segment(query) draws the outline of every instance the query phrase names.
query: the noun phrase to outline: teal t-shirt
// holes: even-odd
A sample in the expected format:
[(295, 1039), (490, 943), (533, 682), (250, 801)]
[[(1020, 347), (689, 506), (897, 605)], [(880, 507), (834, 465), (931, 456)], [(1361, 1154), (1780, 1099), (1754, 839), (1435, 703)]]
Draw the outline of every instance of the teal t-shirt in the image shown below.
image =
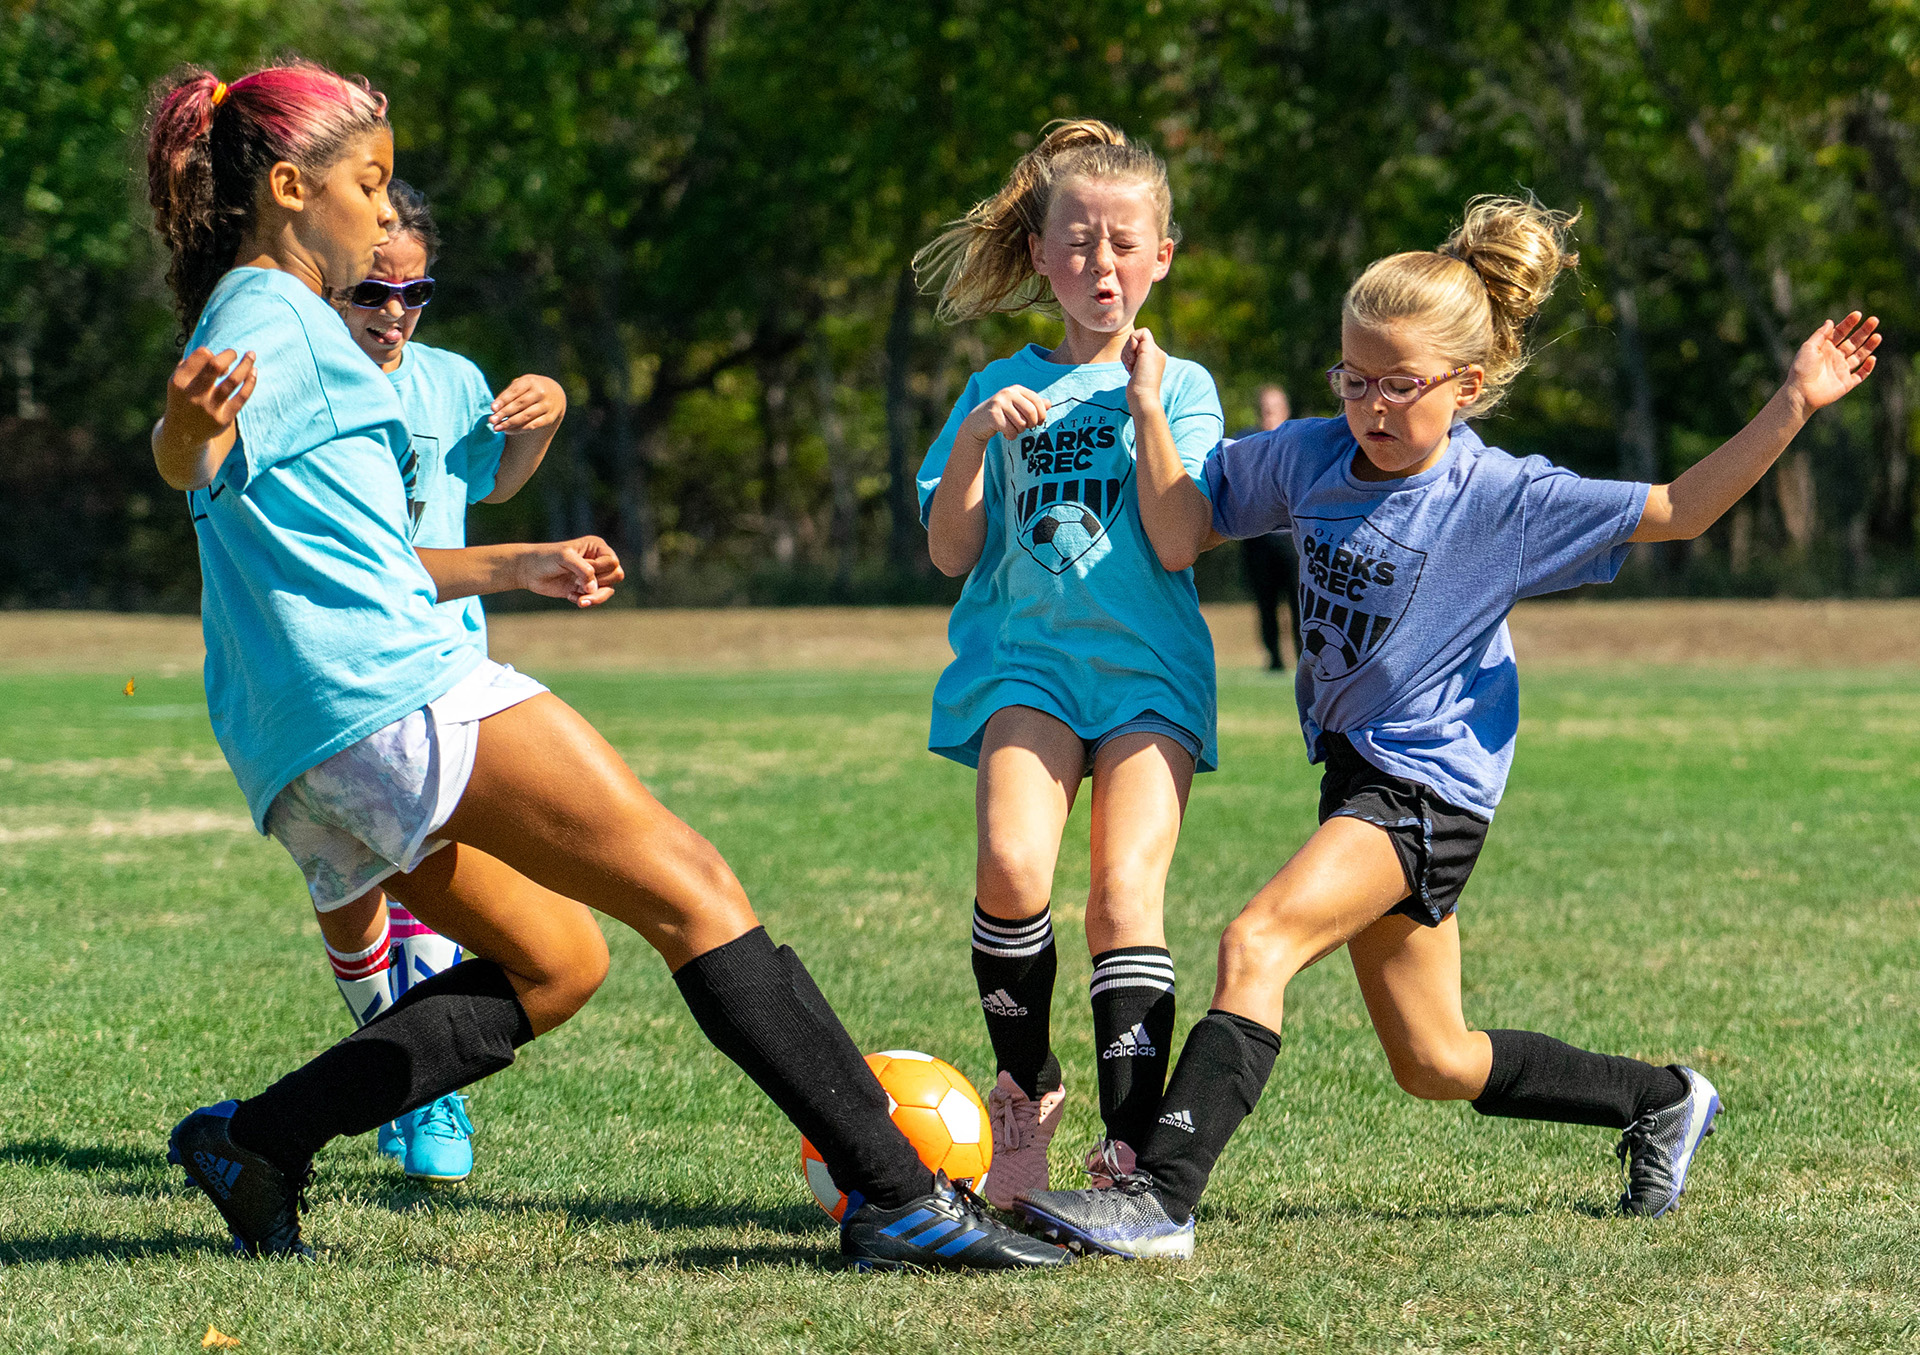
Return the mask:
[(206, 689), (214, 733), (247, 799), (257, 828), (277, 793), (299, 774), (447, 691), (483, 657), (466, 638), (458, 613), (436, 606), (436, 589), (410, 544), (408, 502), (401, 471), (410, 436), (392, 385), (355, 345), (332, 307), (284, 271), (236, 267), (217, 283), (187, 346), (257, 352), (258, 381), (238, 420), (238, 438), (211, 485), (187, 495), (202, 565)]
[[(493, 395), (483, 374), (473, 362), (455, 353), (412, 341), (403, 348), (401, 365), (387, 376), (399, 398), (411, 436), (412, 466), (408, 487), (414, 546), (445, 549), (465, 547), (467, 507), (492, 492), (506, 438), (488, 427)], [(478, 595), (444, 604), (459, 615), (467, 635), (484, 655), (487, 643), (485, 615)]]
[[(1217, 763), (1215, 666), (1210, 634), (1199, 610), (1192, 571), (1169, 572), (1160, 565), (1140, 521), (1126, 371), (1121, 363), (1070, 365), (1048, 362), (1046, 350), (1031, 345), (973, 375), (917, 474), (923, 526), (961, 424), (979, 404), (1007, 386), (1024, 385), (1052, 402), (1047, 424), (1009, 443), (996, 435), (985, 450), (986, 543), (950, 619), (949, 638), (955, 657), (935, 686), (930, 749), (975, 767), (986, 722), (996, 710), (1022, 704), (1049, 714), (1091, 739), (1150, 710), (1190, 730), (1203, 746), (1197, 770), (1212, 770)], [(1197, 363), (1169, 357), (1161, 395), (1183, 464), (1204, 494), (1204, 458), (1223, 436), (1223, 417), (1213, 380)]]

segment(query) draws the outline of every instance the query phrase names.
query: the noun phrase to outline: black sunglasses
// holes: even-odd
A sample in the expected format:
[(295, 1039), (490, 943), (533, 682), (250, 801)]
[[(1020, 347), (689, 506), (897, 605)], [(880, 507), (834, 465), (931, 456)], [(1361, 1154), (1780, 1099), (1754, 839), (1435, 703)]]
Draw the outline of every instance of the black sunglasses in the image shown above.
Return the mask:
[(392, 283), (375, 279), (365, 279), (349, 290), (348, 299), (353, 306), (366, 309), (382, 309), (397, 295), (404, 309), (413, 310), (426, 306), (433, 296), (435, 285), (434, 278), (425, 277), (401, 283)]

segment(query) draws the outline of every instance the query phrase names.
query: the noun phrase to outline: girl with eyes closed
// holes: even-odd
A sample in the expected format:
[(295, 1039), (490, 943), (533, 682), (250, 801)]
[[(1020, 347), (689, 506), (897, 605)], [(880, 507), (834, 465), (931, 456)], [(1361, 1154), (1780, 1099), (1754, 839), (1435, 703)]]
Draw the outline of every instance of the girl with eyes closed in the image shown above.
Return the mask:
[(1171, 264), (1176, 242), (1165, 165), (1103, 121), (1055, 123), (997, 192), (936, 241), (916, 260), (941, 287), (940, 315), (956, 322), (1044, 304), (1059, 311), (1065, 334), (1051, 350), (1033, 344), (973, 375), (917, 477), (932, 559), (945, 574), (968, 576), (948, 631), (955, 657), (935, 689), (931, 750), (978, 769), (973, 970), (1000, 1073), (988, 1099), (995, 1146), (985, 1192), (1000, 1207), (1048, 1184), (1047, 1153), (1066, 1093), (1049, 1034), (1056, 959), (1049, 904), (1062, 831), (1083, 780), (1092, 782), (1092, 881), (1085, 914), (1103, 1136), (1086, 1158), (1097, 1187), (1130, 1170), (1163, 1086), (1174, 1020), (1174, 972), (1162, 921), (1164, 888), (1193, 774), (1215, 765), (1215, 684), (1212, 648), (1190, 571), (1162, 569), (1142, 528), (1135, 465), (1136, 425), (1148, 403), (1171, 429), (1175, 454), (1198, 495), (1201, 461), (1223, 432), (1214, 381), (1199, 364), (1164, 357), (1151, 391), (1129, 380), (1130, 356), (1151, 338), (1134, 319)]

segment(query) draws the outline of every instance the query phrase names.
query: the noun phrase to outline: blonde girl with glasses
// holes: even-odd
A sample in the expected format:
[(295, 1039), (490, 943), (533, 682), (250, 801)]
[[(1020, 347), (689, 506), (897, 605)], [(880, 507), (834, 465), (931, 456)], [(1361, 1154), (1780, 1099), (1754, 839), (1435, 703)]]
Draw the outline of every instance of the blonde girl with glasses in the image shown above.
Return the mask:
[[(1696, 538), (1752, 488), (1814, 412), (1838, 400), (1873, 370), (1877, 321), (1856, 314), (1822, 325), (1799, 350), (1785, 384), (1747, 427), (1668, 486), (1584, 479), (1539, 457), (1516, 458), (1486, 445), (1466, 421), (1492, 411), (1527, 362), (1526, 328), (1574, 257), (1565, 246), (1571, 218), (1528, 201), (1482, 197), (1439, 250), (1395, 254), (1368, 267), (1344, 300), (1341, 362), (1328, 374), (1344, 416), (1301, 421), (1220, 446), (1206, 461), (1204, 493), (1190, 483), (1161, 420), (1140, 419), (1141, 515), (1164, 563), (1175, 569), (1222, 540), (1290, 529), (1303, 561), (1298, 707), (1311, 761), (1325, 764), (1318, 830), (1251, 901), (1222, 937), (1212, 1010), (1191, 1031), (1133, 1175), (1117, 1191), (1035, 1193), (1020, 1206), (1047, 1233), (1073, 1245), (1134, 1256), (1191, 1256), (1194, 1207), (1226, 1142), (1258, 1100), (1279, 1050), (1284, 990), (1298, 971), (1345, 945), (1396, 1082), (1418, 1098), (1468, 1101), (1483, 1114), (1591, 1125), (1622, 1131), (1623, 1213), (1658, 1217), (1674, 1207), (1721, 1103), (1713, 1085), (1693, 1069), (1588, 1052), (1535, 1032), (1471, 1029), (1463, 1017), (1457, 906), (1506, 784), (1518, 722), (1518, 681), (1505, 617), (1517, 599), (1614, 579), (1632, 543)], [(1135, 384), (1159, 361), (1149, 347), (1134, 364)]]

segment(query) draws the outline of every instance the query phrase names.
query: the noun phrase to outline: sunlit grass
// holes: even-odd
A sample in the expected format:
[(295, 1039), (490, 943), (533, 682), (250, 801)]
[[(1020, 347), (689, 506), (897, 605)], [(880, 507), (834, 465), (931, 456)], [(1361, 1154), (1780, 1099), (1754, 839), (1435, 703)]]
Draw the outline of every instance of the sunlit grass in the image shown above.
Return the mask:
[[(1468, 1018), (1702, 1068), (1729, 1105), (1676, 1217), (1656, 1223), (1617, 1219), (1612, 1135), (1479, 1119), (1466, 1106), (1417, 1104), (1394, 1089), (1343, 961), (1335, 956), (1295, 985), (1284, 1052), (1263, 1105), (1222, 1161), (1191, 1266), (1090, 1263), (1049, 1278), (857, 1278), (833, 1265), (835, 1237), (799, 1182), (796, 1133), (699, 1037), (661, 966), (634, 936), (613, 929), (614, 976), (584, 1013), (475, 1093), (479, 1171), (463, 1189), (412, 1190), (358, 1141), (327, 1151), (308, 1229), (324, 1253), (317, 1267), (239, 1264), (226, 1256), (217, 1217), (161, 1163), (166, 1127), (196, 1103), (255, 1089), (346, 1030), (294, 870), (276, 845), (252, 835), (189, 678), (143, 680), (131, 699), (105, 677), (0, 679), (0, 1149), (0, 1349), (193, 1349), (210, 1323), (255, 1350), (588, 1349), (1296, 1349), (1859, 1350), (1920, 1342), (1914, 1286), (1920, 1154), (1920, 687), (1905, 675), (1639, 669), (1529, 677), (1516, 778), (1463, 907)], [(929, 1048), (985, 1083), (992, 1069), (966, 959), (972, 849), (971, 774), (924, 753), (927, 677), (759, 674), (707, 677), (548, 676), (603, 729), (653, 787), (728, 854), (777, 938), (795, 943), (863, 1046)], [(1203, 1010), (1218, 929), (1311, 827), (1314, 795), (1285, 683), (1230, 672), (1222, 689), (1223, 772), (1199, 779), (1170, 889), (1169, 930), (1182, 978), (1183, 1024)], [(1086, 953), (1066, 926), (1055, 1022), (1072, 1097), (1054, 1162), (1059, 1185), (1094, 1131)], [(1060, 866), (1058, 916), (1077, 919), (1086, 881), (1084, 804)]]

